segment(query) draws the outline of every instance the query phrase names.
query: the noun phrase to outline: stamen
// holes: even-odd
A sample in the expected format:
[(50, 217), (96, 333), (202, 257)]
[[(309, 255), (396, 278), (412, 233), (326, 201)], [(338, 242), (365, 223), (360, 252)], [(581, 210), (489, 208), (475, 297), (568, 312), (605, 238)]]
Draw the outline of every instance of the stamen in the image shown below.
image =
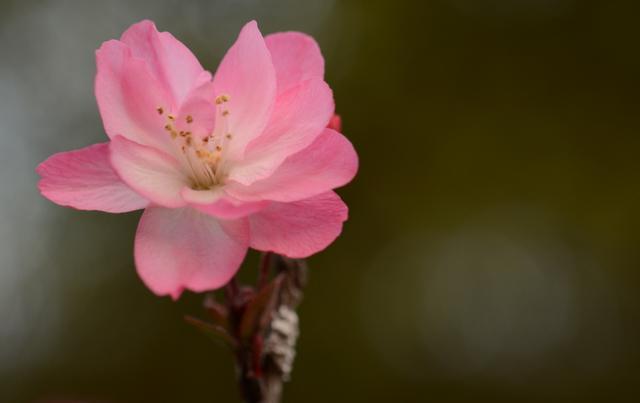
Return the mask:
[[(205, 163), (204, 165), (205, 169), (205, 173), (207, 174), (208, 178), (212, 184), (216, 182), (216, 176), (212, 169), (212, 168), (209, 164)], [(211, 159), (211, 157), (208, 158)]]
[[(221, 94), (215, 99), (216, 113), (223, 117), (218, 127), (206, 137), (194, 137), (191, 131), (178, 129), (176, 122), (178, 118), (183, 119), (188, 125), (195, 122), (194, 115), (176, 115), (168, 112), (172, 111), (159, 107), (155, 110), (166, 118), (164, 129), (170, 134), (172, 139), (180, 138), (184, 139), (176, 144), (182, 155), (180, 159), (190, 173), (191, 187), (195, 189), (210, 189), (220, 183), (225, 174), (224, 159), (228, 141), (232, 139), (232, 135), (229, 131), (227, 115), (230, 115), (230, 110), (223, 104), (229, 102), (230, 98), (227, 94)], [(220, 109), (216, 105), (221, 105)]]
[(201, 159), (205, 159), (209, 157), (210, 155), (210, 154), (207, 150), (201, 149), (197, 149), (196, 152), (197, 157)]
[(164, 126), (164, 129), (169, 132), (170, 132), (170, 135), (174, 140), (177, 136), (177, 134), (175, 130), (171, 124), (168, 124)]
[(182, 146), (182, 149), (185, 155), (186, 160), (191, 170), (192, 174), (193, 174), (192, 179), (195, 184), (196, 188), (202, 189), (206, 189), (207, 187), (202, 185), (199, 180), (199, 177), (195, 169), (190, 157), (190, 154), (186, 152), (186, 150), (185, 146)]
[(215, 99), (215, 103), (218, 105), (229, 101), (230, 99), (230, 97), (228, 95), (224, 94), (222, 94)]

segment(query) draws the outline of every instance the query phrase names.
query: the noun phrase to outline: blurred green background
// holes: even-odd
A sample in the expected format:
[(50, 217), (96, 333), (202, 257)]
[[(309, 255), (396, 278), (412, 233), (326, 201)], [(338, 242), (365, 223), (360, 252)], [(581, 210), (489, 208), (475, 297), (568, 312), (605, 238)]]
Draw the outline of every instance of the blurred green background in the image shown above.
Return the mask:
[[(137, 277), (132, 262), (132, 244), (139, 213), (114, 215), (66, 210), (39, 197), (34, 167), (52, 153), (85, 146), (105, 139), (93, 96), (94, 50), (140, 19), (149, 18), (187, 44), (211, 71), (246, 21), (256, 18), (263, 33), (300, 29), (318, 39), (326, 59), (327, 80), (333, 87), (344, 131), (358, 149), (362, 163), (357, 180), (339, 192), (350, 206), (350, 219), (337, 243), (310, 260), (311, 279), (301, 311), (302, 333), (292, 382), (285, 389), (286, 402), (640, 402), (640, 187), (639, 2), (560, 0), (379, 0), (23, 1), (0, 1), (0, 402), (237, 402), (231, 355), (182, 322), (182, 314), (200, 314), (201, 295), (186, 294), (178, 303), (152, 295)], [(257, 258), (253, 254), (242, 270), (250, 272)]]

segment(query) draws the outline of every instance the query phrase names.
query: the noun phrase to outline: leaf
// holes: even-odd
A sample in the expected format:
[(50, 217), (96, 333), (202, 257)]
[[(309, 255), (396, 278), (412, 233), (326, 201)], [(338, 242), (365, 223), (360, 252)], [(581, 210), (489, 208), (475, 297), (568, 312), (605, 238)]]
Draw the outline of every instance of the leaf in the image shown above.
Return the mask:
[(185, 316), (185, 321), (195, 327), (214, 340), (222, 342), (233, 349), (237, 348), (237, 343), (235, 339), (222, 327), (218, 325), (206, 322), (200, 319), (193, 317), (189, 316)]
[(241, 339), (245, 342), (249, 341), (252, 336), (260, 325), (263, 317), (270, 310), (280, 289), (284, 276), (280, 275), (259, 291), (247, 306), (241, 320), (239, 331)]

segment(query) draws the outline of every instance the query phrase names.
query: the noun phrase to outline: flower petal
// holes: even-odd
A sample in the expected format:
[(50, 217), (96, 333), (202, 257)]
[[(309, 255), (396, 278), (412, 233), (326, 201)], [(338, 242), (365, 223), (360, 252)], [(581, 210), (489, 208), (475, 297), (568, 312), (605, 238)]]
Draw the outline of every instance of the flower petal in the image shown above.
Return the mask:
[(216, 289), (226, 284), (237, 271), (245, 256), (248, 246), (248, 226), (246, 220), (223, 222), (189, 208), (171, 209), (153, 206), (146, 209), (140, 221), (136, 235), (134, 256), (138, 273), (146, 285), (157, 295), (171, 295), (175, 300), (185, 288), (197, 292)]
[(249, 145), (245, 153), (245, 159), (232, 169), (230, 173), (230, 179), (247, 185), (271, 175), (286, 158), (309, 146), (323, 131), (333, 115), (334, 109), (333, 94), (328, 85), (321, 79), (312, 79), (301, 83), (282, 94), (277, 99), (273, 113), (264, 132)]
[(302, 258), (307, 257), (324, 249), (334, 241), (342, 231), (342, 223), (348, 218), (348, 208), (336, 193), (328, 192), (305, 200), (289, 203), (273, 203), (263, 210), (249, 217), (250, 231), (250, 244), (252, 248), (263, 251), (272, 251), (293, 258)]
[(214, 217), (227, 220), (242, 218), (254, 213), (260, 211), (271, 203), (267, 201), (246, 202), (236, 205), (227, 198), (223, 198), (211, 204), (203, 205), (197, 205), (193, 204), (192, 207), (196, 208), (197, 210)]
[(283, 32), (269, 35), (265, 37), (266, 44), (271, 54), (276, 73), (277, 80), (278, 94), (282, 93), (304, 81), (313, 78), (317, 78), (322, 79), (324, 75), (324, 60), (319, 47), (315, 40), (308, 35), (298, 32)]
[(214, 96), (213, 84), (209, 82), (192, 91), (181, 106), (176, 117), (174, 124), (177, 131), (191, 132), (196, 139), (202, 139), (210, 135), (214, 129), (215, 125), (216, 110), (213, 104)]
[(262, 180), (257, 181), (248, 186), (244, 186), (238, 183), (228, 183), (225, 189), (229, 194), (238, 199), (247, 201), (258, 200), (270, 200), (283, 202), (296, 201), (314, 196), (344, 185), (353, 179), (358, 169), (358, 157), (351, 143), (342, 134), (327, 128), (322, 133), (310, 146), (285, 160), (272, 175)]
[(340, 115), (336, 114), (334, 114), (329, 123), (327, 127), (336, 131), (341, 132), (342, 132), (342, 120)]
[(96, 98), (106, 132), (111, 139), (118, 135), (124, 136), (133, 141), (147, 145), (163, 145), (168, 143), (168, 137), (164, 131), (165, 117), (160, 115), (157, 110), (160, 106), (167, 110), (172, 107), (170, 97), (159, 82), (153, 76), (144, 60), (133, 58), (129, 49), (120, 42), (112, 40), (104, 43), (96, 53), (97, 71), (95, 86)]
[(130, 48), (133, 56), (145, 60), (155, 78), (161, 82), (174, 101), (178, 105), (183, 102), (189, 92), (203, 83), (211, 79), (211, 75), (203, 69), (198, 60), (188, 48), (168, 32), (158, 32), (154, 23), (147, 19), (131, 26), (121, 37), (121, 41)]
[(41, 177), (38, 186), (43, 196), (58, 204), (82, 210), (96, 210), (114, 213), (129, 212), (147, 207), (148, 201), (139, 195), (122, 182), (112, 168), (109, 159), (109, 143), (100, 143), (82, 149), (55, 154), (39, 165), (36, 170)]
[(195, 190), (185, 187), (182, 191), (182, 198), (192, 207), (204, 213), (217, 218), (226, 220), (241, 218), (259, 211), (267, 206), (271, 202), (263, 201), (246, 202), (234, 199), (226, 194), (222, 189), (199, 190)]
[(214, 83), (217, 95), (229, 95), (229, 101), (221, 105), (230, 112), (225, 119), (218, 120), (217, 125), (227, 125), (225, 132), (233, 134), (233, 140), (227, 144), (225, 154), (232, 159), (240, 159), (247, 144), (262, 132), (268, 121), (274, 103), (276, 91), (276, 83), (275, 72), (270, 54), (255, 21), (251, 21), (243, 27), (237, 40), (224, 57), (214, 77)]
[(200, 190), (193, 189), (187, 186), (186, 186), (181, 189), (181, 194), (183, 198), (187, 203), (195, 205), (201, 205), (214, 203), (224, 197), (224, 192), (219, 188)]
[(151, 201), (165, 207), (181, 207), (186, 204), (180, 193), (182, 188), (188, 184), (188, 178), (180, 168), (179, 162), (169, 155), (150, 147), (139, 144), (117, 135), (110, 143), (111, 159), (111, 164), (122, 180), (133, 189)]

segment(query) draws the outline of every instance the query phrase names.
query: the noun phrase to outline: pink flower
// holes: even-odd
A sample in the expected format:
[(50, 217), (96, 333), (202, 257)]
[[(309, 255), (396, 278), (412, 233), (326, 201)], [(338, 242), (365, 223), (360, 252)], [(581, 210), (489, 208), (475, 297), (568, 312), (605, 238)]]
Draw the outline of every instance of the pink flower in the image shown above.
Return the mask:
[(314, 39), (297, 32), (276, 33), (263, 38), (254, 20), (243, 27), (238, 38), (223, 59), (214, 77), (204, 70), (194, 55), (168, 32), (158, 32), (151, 21), (143, 21), (130, 27), (119, 40), (106, 41), (97, 52), (96, 98), (109, 141), (73, 151), (53, 155), (38, 166), (40, 192), (54, 203), (79, 209), (121, 213), (145, 208), (136, 233), (134, 257), (139, 276), (154, 293), (178, 298), (184, 288), (198, 292), (222, 287), (237, 271), (249, 247), (297, 258), (307, 257), (327, 247), (337, 238), (347, 217), (347, 205), (331, 190), (349, 182), (357, 172), (358, 158), (351, 144), (341, 133), (327, 127), (335, 112), (332, 91), (324, 80), (324, 60)]

